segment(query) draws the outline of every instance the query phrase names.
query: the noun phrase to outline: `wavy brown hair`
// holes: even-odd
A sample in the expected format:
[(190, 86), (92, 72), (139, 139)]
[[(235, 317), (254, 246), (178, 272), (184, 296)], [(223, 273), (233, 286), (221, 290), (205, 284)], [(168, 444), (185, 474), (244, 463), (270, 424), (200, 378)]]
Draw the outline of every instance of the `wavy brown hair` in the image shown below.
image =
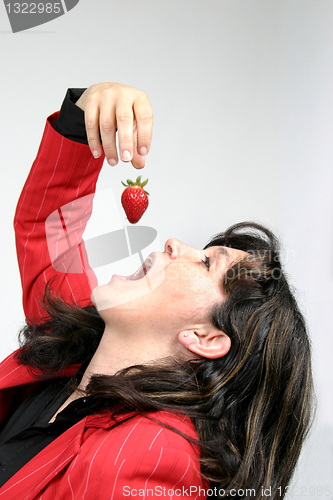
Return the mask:
[[(310, 348), (305, 322), (282, 270), (278, 241), (271, 231), (260, 225), (252, 223), (239, 223), (213, 238), (205, 248), (212, 246), (230, 247), (246, 251), (250, 255), (227, 270), (223, 284), (227, 297), (226, 301), (214, 307), (212, 314), (212, 323), (231, 337), (231, 348), (228, 354), (218, 359), (199, 359), (183, 362), (167, 359), (159, 366), (140, 366), (130, 367), (112, 376), (99, 375), (93, 376), (86, 390), (87, 400), (92, 412), (104, 410), (113, 414), (122, 413), (142, 414), (163, 410), (185, 414), (191, 418), (198, 434), (201, 453), (201, 469), (203, 476), (210, 480), (212, 487), (225, 490), (225, 495), (232, 490), (252, 490), (251, 498), (267, 498), (262, 491), (270, 487), (272, 499), (283, 498), (286, 486), (290, 480), (311, 422), (312, 410), (312, 382)], [(21, 347), (19, 360), (44, 377), (50, 377), (72, 363), (89, 362), (96, 349), (104, 330), (104, 323), (94, 307), (80, 308), (54, 298), (48, 289), (44, 305), (48, 315), (46, 321), (40, 324), (28, 323), (21, 333)]]

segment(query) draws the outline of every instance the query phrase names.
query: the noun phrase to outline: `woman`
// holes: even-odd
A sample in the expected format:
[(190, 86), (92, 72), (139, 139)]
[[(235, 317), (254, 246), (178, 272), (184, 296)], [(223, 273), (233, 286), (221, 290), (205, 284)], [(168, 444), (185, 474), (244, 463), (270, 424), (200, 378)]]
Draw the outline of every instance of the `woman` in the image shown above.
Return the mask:
[[(193, 498), (222, 497), (282, 498), (300, 452), (310, 421), (312, 388), (309, 343), (304, 322), (282, 271), (277, 240), (269, 230), (255, 224), (240, 224), (215, 237), (203, 250), (192, 248), (175, 239), (167, 240), (164, 253), (153, 253), (138, 272), (129, 277), (113, 276), (107, 285), (96, 287), (96, 280), (88, 264), (82, 239), (84, 223), (91, 211), (89, 204), (105, 154), (111, 166), (119, 162), (114, 133), (118, 129), (120, 158), (141, 169), (151, 144), (152, 111), (145, 93), (119, 84), (104, 83), (91, 86), (86, 91), (70, 90), (60, 112), (49, 117), (39, 151), (20, 198), (15, 218), (18, 257), (22, 279), (24, 308), (27, 320), (21, 349), (6, 359), (0, 366), (1, 411), (0, 460), (2, 467), (0, 499), (113, 499), (138, 496), (146, 498)], [(51, 260), (48, 244), (50, 232), (45, 223), (55, 215), (69, 243)], [(72, 203), (76, 199), (82, 200), (80, 214)]]

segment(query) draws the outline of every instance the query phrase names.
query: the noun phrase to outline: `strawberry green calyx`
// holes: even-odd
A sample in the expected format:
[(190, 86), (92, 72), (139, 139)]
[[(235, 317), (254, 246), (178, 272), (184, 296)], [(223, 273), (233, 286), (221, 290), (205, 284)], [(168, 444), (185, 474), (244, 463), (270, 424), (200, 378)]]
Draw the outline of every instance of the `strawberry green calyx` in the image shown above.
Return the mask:
[(148, 179), (142, 182), (141, 181), (142, 176), (138, 176), (135, 182), (134, 182), (129, 179), (127, 179), (127, 184), (125, 184), (122, 180), (121, 182), (123, 186), (128, 187), (136, 188), (140, 188), (148, 195), (150, 194), (144, 189), (143, 189), (146, 184), (148, 183)]

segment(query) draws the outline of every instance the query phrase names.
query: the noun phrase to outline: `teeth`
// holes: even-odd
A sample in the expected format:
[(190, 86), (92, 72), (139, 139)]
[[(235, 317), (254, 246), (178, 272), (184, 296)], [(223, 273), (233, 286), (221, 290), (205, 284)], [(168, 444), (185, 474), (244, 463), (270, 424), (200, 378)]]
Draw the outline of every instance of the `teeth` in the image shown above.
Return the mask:
[(153, 259), (150, 255), (145, 261), (145, 266), (146, 268), (150, 268), (151, 267), (153, 262)]

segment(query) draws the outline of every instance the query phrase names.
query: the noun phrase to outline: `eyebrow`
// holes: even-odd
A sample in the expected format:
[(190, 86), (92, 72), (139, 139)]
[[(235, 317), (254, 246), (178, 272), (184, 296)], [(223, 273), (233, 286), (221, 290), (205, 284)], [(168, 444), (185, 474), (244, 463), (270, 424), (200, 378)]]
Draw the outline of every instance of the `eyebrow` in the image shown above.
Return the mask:
[(229, 258), (231, 258), (231, 256), (228, 250), (224, 247), (218, 247), (218, 249), (216, 253), (218, 254), (222, 254), (228, 257)]

